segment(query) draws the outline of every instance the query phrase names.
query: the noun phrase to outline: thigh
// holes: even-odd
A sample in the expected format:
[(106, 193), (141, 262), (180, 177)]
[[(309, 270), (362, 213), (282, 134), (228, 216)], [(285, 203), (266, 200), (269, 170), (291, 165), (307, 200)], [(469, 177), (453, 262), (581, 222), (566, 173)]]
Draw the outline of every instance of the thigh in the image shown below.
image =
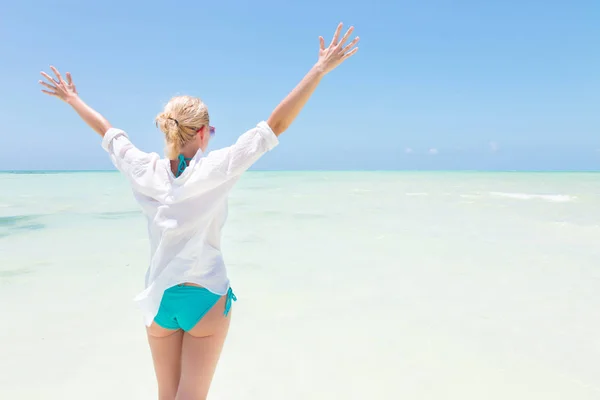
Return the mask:
[(147, 330), (149, 344), (151, 351), (158, 385), (159, 399), (164, 400), (171, 400), (175, 399), (180, 380), (181, 368), (181, 357), (183, 338), (183, 331), (166, 329), (159, 326), (154, 322)]
[(192, 330), (184, 334), (182, 347), (181, 372), (177, 399), (206, 399), (229, 328), (231, 313), (227, 316), (223, 315), (226, 299), (224, 295)]

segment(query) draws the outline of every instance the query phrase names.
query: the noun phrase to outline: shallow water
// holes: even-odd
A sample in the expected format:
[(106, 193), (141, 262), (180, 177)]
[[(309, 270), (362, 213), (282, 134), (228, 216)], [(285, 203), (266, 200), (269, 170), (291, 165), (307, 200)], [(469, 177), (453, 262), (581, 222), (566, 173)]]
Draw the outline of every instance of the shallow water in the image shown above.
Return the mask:
[[(453, 399), (600, 399), (600, 291), (600, 207), (600, 174), (536, 173), (248, 172), (231, 195), (229, 219), (224, 232), (224, 255), (238, 300), (234, 305), (232, 326), (210, 395), (216, 399)], [(0, 398), (37, 399), (155, 398), (156, 392), (152, 367), (141, 318), (131, 299), (142, 289), (148, 250), (144, 221), (123, 178), (115, 173), (63, 173), (59, 174), (0, 174), (0, 321)]]

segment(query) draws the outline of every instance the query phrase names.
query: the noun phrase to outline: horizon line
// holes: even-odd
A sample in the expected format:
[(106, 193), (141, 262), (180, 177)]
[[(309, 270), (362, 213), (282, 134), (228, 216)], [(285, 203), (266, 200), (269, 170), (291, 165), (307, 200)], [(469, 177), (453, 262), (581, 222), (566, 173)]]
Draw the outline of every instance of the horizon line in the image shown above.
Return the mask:
[[(305, 170), (297, 169), (286, 170), (268, 169), (252, 169), (245, 172), (275, 173), (290, 172), (298, 172), (302, 173), (315, 172), (474, 172), (497, 173), (600, 173), (600, 170), (584, 169), (575, 169), (571, 170), (557, 169), (471, 169), (377, 169), (309, 169)], [(8, 170), (0, 169), (0, 174), (8, 174), (12, 173), (16, 174), (55, 173), (120, 173), (120, 171), (113, 169), (72, 169), (68, 170), (56, 169), (22, 169)]]

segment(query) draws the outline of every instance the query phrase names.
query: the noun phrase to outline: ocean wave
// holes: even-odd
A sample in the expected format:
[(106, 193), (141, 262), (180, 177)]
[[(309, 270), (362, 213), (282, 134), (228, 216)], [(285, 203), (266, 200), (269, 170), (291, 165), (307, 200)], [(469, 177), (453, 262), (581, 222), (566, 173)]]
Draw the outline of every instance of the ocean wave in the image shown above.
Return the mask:
[(499, 192), (489, 192), (493, 196), (503, 197), (521, 200), (527, 200), (538, 199), (551, 202), (571, 202), (577, 198), (575, 196), (559, 194), (537, 194), (521, 193)]

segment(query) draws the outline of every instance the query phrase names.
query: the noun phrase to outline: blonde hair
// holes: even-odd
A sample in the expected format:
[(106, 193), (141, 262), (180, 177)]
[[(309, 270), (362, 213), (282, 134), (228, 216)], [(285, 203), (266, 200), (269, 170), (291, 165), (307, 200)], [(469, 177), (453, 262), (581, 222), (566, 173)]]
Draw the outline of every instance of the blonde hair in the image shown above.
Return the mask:
[(198, 130), (204, 126), (209, 124), (209, 115), (206, 105), (198, 97), (184, 96), (176, 96), (169, 101), (162, 112), (156, 116), (155, 120), (157, 126), (165, 135), (166, 148), (165, 149), (166, 156), (170, 159), (176, 159), (180, 153), (185, 144), (194, 139)]

